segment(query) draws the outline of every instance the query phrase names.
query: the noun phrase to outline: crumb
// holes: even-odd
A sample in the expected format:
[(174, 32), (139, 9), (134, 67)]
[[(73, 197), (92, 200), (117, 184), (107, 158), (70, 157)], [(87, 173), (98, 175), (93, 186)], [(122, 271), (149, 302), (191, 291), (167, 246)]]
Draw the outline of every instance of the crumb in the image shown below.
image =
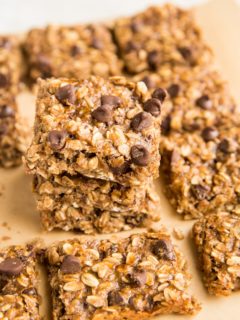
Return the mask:
[(178, 228), (174, 227), (176, 228), (173, 228), (173, 236), (178, 240), (183, 240), (184, 238), (184, 234), (182, 230)]
[(11, 237), (7, 236), (2, 236), (1, 239), (3, 241), (7, 241), (11, 239)]

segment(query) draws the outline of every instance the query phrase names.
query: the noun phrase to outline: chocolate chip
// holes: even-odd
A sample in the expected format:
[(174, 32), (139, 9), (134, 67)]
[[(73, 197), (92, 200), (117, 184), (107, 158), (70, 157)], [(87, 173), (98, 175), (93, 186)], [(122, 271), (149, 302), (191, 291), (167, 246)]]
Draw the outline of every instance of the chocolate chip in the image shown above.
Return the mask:
[(9, 84), (9, 77), (7, 75), (0, 73), (0, 88), (3, 88), (8, 86)]
[(118, 291), (110, 291), (108, 294), (108, 306), (112, 306), (123, 305), (124, 303), (123, 297), (122, 297)]
[(64, 130), (60, 131), (56, 130), (52, 130), (54, 131), (49, 132), (48, 137), (51, 147), (54, 150), (60, 150), (64, 148), (66, 141), (67, 136), (67, 132)]
[(12, 44), (10, 40), (6, 38), (2, 38), (0, 42), (0, 47), (3, 48), (7, 49), (11, 49), (12, 45)]
[(153, 50), (148, 53), (148, 58), (147, 56), (148, 63), (151, 69), (156, 70), (158, 66), (160, 63), (160, 54), (157, 50)]
[(93, 48), (101, 50), (102, 48), (103, 50), (104, 45), (103, 47), (103, 42), (99, 39), (97, 37), (93, 37), (92, 42), (92, 44), (91, 44)]
[(142, 29), (143, 25), (140, 21), (132, 21), (131, 26), (130, 26), (133, 33), (137, 33), (138, 32)]
[(56, 92), (55, 95), (56, 97), (62, 104), (67, 105), (72, 105), (74, 104), (76, 100), (75, 89), (73, 85), (69, 84), (59, 88)]
[(129, 278), (130, 284), (134, 285), (132, 286), (140, 287), (145, 285), (147, 279), (146, 276), (146, 272), (143, 270), (138, 270), (134, 271), (131, 275), (130, 273)]
[(215, 128), (211, 127), (206, 127), (202, 132), (202, 138), (205, 139), (203, 140), (207, 142), (213, 140), (218, 137), (219, 133)]
[(209, 188), (207, 187), (201, 186), (203, 185), (197, 184), (199, 185), (192, 185), (190, 189), (191, 194), (197, 199), (200, 200), (204, 200), (207, 196), (209, 192)]
[(154, 241), (151, 247), (151, 249), (152, 253), (156, 255), (160, 259), (172, 261), (176, 259), (175, 252), (174, 254), (174, 249), (170, 240), (164, 239), (160, 239), (162, 240), (158, 240)]
[(186, 47), (182, 47), (178, 48), (178, 49), (184, 59), (190, 61), (192, 58), (192, 52), (190, 48)]
[(152, 77), (148, 76), (146, 76), (140, 81), (143, 81), (146, 85), (148, 89), (151, 89), (156, 87), (156, 84)]
[(228, 153), (230, 148), (230, 144), (228, 140), (226, 139), (222, 139), (224, 140), (221, 140), (218, 146), (218, 149), (224, 153)]
[(212, 108), (212, 102), (209, 97), (208, 95), (204, 95), (202, 96), (196, 100), (196, 105), (202, 108), (203, 109), (204, 109), (208, 110)]
[(43, 77), (46, 78), (50, 77), (52, 74), (52, 68), (50, 59), (46, 56), (42, 54), (37, 55), (36, 66), (41, 72)]
[(11, 276), (15, 276), (20, 274), (23, 270), (24, 266), (21, 260), (17, 258), (8, 258), (6, 259), (0, 263), (0, 274), (3, 274)]
[(36, 288), (32, 287), (25, 289), (22, 291), (22, 293), (27, 295), (36, 296), (38, 294)]
[(180, 86), (177, 84), (173, 84), (169, 86), (167, 90), (171, 98), (176, 98), (178, 95), (180, 91)]
[(166, 90), (165, 90), (161, 88), (157, 88), (157, 90), (156, 88), (152, 94), (152, 97), (157, 99), (161, 102), (163, 102), (165, 99), (167, 95), (167, 94)]
[(7, 124), (2, 123), (1, 125), (0, 123), (0, 137), (7, 134), (8, 130), (8, 128)]
[(110, 170), (116, 175), (120, 175), (124, 174), (128, 172), (130, 168), (130, 166), (129, 162), (124, 162), (123, 164), (117, 167), (114, 167), (110, 166)]
[(150, 99), (145, 102), (143, 107), (144, 111), (149, 112), (152, 116), (157, 117), (161, 114), (161, 104), (160, 100), (156, 99), (157, 98), (153, 98), (151, 99)]
[(78, 273), (81, 269), (81, 267), (79, 259), (75, 256), (71, 255), (67, 255), (66, 258), (65, 256), (61, 265), (60, 269), (63, 274), (71, 274)]
[(141, 112), (136, 115), (135, 115), (131, 121), (131, 127), (134, 131), (139, 132), (150, 127), (151, 127), (152, 123), (152, 118), (150, 114), (146, 112)]
[(101, 103), (102, 107), (104, 105), (108, 105), (114, 107), (119, 107), (117, 106), (121, 105), (121, 100), (118, 96), (108, 95), (103, 95), (101, 98)]
[(162, 120), (161, 128), (162, 134), (166, 135), (167, 134), (170, 132), (171, 126), (171, 117), (172, 116), (168, 115)]
[(131, 51), (136, 51), (140, 49), (140, 45), (137, 43), (132, 41), (128, 41), (126, 44), (125, 48), (125, 52), (128, 53), (133, 52)]
[(109, 105), (106, 105), (99, 107), (92, 112), (92, 118), (100, 122), (107, 123), (111, 122), (113, 118), (113, 116), (112, 109), (107, 106)]
[(71, 48), (71, 56), (75, 57), (76, 56), (80, 54), (81, 54), (82, 51), (80, 47), (76, 45), (73, 45)]
[(15, 112), (13, 108), (11, 106), (7, 105), (2, 105), (4, 106), (0, 106), (0, 118), (14, 117), (15, 116)]
[(133, 163), (139, 166), (143, 166), (141, 167), (147, 166), (150, 160), (150, 156), (149, 152), (146, 148), (141, 145), (135, 145), (131, 148), (130, 152)]

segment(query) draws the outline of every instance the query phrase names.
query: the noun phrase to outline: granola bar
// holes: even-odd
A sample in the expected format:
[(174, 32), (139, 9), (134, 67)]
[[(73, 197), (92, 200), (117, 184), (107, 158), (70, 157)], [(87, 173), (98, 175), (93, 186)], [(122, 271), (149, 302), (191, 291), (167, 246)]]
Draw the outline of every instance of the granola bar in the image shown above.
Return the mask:
[(240, 289), (240, 283), (239, 279), (240, 271), (240, 258), (239, 254), (240, 240), (240, 221), (239, 216), (235, 216), (226, 212), (222, 212), (218, 214), (213, 214), (199, 220), (193, 227), (193, 234), (199, 257), (200, 265), (203, 272), (203, 277), (204, 283), (210, 294), (219, 296), (220, 295), (228, 295)]
[(29, 66), (29, 77), (34, 83), (38, 77), (45, 78), (53, 76), (56, 77), (64, 77), (80, 79), (88, 78), (91, 74), (106, 77), (121, 74), (121, 63), (116, 54), (116, 48), (112, 40), (110, 32), (106, 26), (98, 24), (92, 25), (60, 26), (56, 26), (50, 25), (43, 29), (32, 29), (28, 34), (25, 40), (24, 46)]
[(66, 231), (73, 230), (87, 234), (104, 233), (112, 233), (122, 231), (131, 230), (132, 228), (151, 227), (152, 223), (159, 220), (159, 213), (157, 209), (159, 202), (158, 197), (153, 190), (148, 190), (140, 206), (134, 210), (120, 211), (113, 211), (91, 206), (86, 206), (79, 200), (79, 196), (77, 192), (72, 192), (72, 194), (36, 194), (37, 204), (37, 208), (40, 213), (42, 225), (43, 225), (44, 229), (50, 231), (57, 228), (62, 229)]
[(11, 96), (5, 93), (4, 96), (0, 96), (0, 167), (13, 167), (22, 164), (22, 155), (26, 150), (28, 139), (29, 134), (28, 127), (27, 123), (19, 116), (15, 99)]
[(128, 211), (137, 211), (145, 199), (148, 187), (151, 183), (147, 183), (142, 186), (137, 187), (123, 186), (118, 183), (85, 177), (79, 174), (75, 176), (61, 175), (51, 176), (51, 179), (46, 179), (38, 175), (34, 175), (33, 188), (34, 193), (41, 196), (44, 195), (48, 196), (52, 198), (59, 197), (65, 202), (81, 204), (81, 207), (95, 207), (103, 210), (119, 212)]
[(1, 249), (0, 252), (0, 319), (13, 320), (36, 320), (40, 319), (39, 312), (39, 301), (40, 301), (37, 289), (38, 285), (37, 280), (36, 263), (34, 247), (30, 244), (25, 246), (13, 246), (6, 249)]
[(117, 182), (126, 185), (139, 185), (146, 182), (149, 177), (154, 178), (158, 176), (160, 157), (159, 151), (161, 100), (152, 98), (143, 82), (136, 83), (128, 81), (122, 77), (114, 77), (107, 80), (93, 76), (86, 80), (78, 81), (63, 79), (56, 79), (40, 80), (35, 125), (35, 134), (31, 145), (26, 154), (26, 163), (29, 172), (39, 174), (47, 178), (53, 175), (67, 174), (72, 175), (81, 174), (88, 177)]
[(190, 276), (186, 267), (186, 261), (178, 249), (174, 247), (168, 235), (164, 230), (158, 233), (149, 233), (138, 235), (133, 235), (124, 239), (82, 241), (77, 239), (58, 243), (45, 250), (49, 271), (49, 280), (52, 288), (53, 306), (53, 319), (58, 320), (62, 319), (79, 318), (89, 320), (116, 319), (146, 319), (151, 316), (170, 313), (193, 314), (201, 308), (195, 298), (188, 294), (186, 290), (190, 282)]
[(207, 65), (211, 64), (213, 59), (211, 51), (202, 38), (201, 32), (194, 20), (190, 12), (181, 9), (169, 4), (159, 7), (151, 7), (144, 11), (130, 18), (122, 18), (116, 21), (114, 29), (115, 38), (118, 44), (126, 67), (129, 72), (135, 74), (147, 70), (155, 71), (160, 69), (166, 63), (170, 63), (173, 65), (182, 65), (190, 67), (197, 65)]
[(18, 38), (14, 36), (0, 36), (0, 96), (5, 96), (5, 92), (15, 95), (19, 90), (19, 86), (21, 78), (23, 74), (23, 66), (20, 45)]

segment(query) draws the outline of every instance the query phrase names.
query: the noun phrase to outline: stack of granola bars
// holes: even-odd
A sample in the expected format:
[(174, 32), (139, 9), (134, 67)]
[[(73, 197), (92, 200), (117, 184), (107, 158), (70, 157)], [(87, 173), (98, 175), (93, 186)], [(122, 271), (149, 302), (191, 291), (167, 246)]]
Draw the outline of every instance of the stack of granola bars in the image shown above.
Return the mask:
[[(143, 82), (135, 83), (127, 80), (123, 77), (114, 77), (107, 80), (92, 75), (88, 80), (77, 81), (62, 78), (55, 79), (40, 80), (35, 123), (34, 138), (26, 156), (27, 170), (34, 175), (34, 190), (37, 196), (38, 206), (44, 227), (48, 230), (55, 228), (61, 228), (65, 230), (78, 229), (86, 233), (102, 232), (107, 233), (143, 226), (148, 222), (158, 218), (154, 205), (157, 199), (152, 188), (153, 179), (158, 177), (160, 158), (159, 149), (161, 109), (165, 94), (164, 90), (158, 89), (151, 96)], [(158, 93), (158, 98), (152, 98)]]

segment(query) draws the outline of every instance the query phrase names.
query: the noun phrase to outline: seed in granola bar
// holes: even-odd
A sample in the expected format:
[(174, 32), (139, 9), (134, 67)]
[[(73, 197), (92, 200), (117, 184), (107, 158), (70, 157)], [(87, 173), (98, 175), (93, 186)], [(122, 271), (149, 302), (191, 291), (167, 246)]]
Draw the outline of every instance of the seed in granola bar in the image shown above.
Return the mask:
[(55, 95), (56, 97), (62, 104), (67, 105), (71, 105), (75, 103), (76, 99), (74, 86), (73, 86), (70, 84), (63, 86), (58, 89)]
[(5, 75), (2, 73), (0, 73), (0, 88), (3, 88), (9, 85), (9, 78)]
[(180, 86), (177, 84), (173, 84), (169, 86), (167, 90), (169, 95), (170, 95), (171, 98), (176, 98), (178, 95), (180, 91)]
[(143, 107), (144, 109), (144, 111), (149, 112), (152, 116), (156, 117), (160, 115), (161, 113), (161, 104), (160, 100), (159, 100), (155, 98), (150, 98), (152, 99), (149, 99), (145, 102)]
[(146, 272), (143, 270), (136, 270), (131, 274), (129, 276), (130, 285), (131, 283), (133, 286), (140, 287), (144, 285), (145, 285), (145, 284), (147, 280), (146, 276)]
[(156, 88), (152, 94), (152, 98), (156, 98), (157, 99), (161, 102), (163, 102), (165, 99), (167, 95), (167, 94), (166, 90), (165, 90), (161, 88), (157, 88), (157, 90)]
[(133, 163), (139, 166), (147, 166), (150, 160), (150, 156), (149, 152), (146, 148), (141, 145), (135, 145), (131, 148), (130, 152)]
[(128, 41), (126, 44), (125, 48), (125, 52), (128, 53), (133, 52), (131, 51), (136, 51), (140, 49), (140, 45), (137, 43), (132, 41)]
[(91, 44), (93, 48), (101, 50), (101, 48), (102, 50), (104, 46), (102, 41), (98, 38), (97, 37), (93, 37), (92, 42), (92, 44)]
[(24, 267), (24, 266), (21, 260), (17, 258), (7, 258), (7, 259), (0, 263), (0, 274), (3, 274), (11, 276), (19, 275), (22, 271)]
[(0, 106), (0, 118), (14, 117), (15, 113), (14, 109), (11, 106), (7, 105), (2, 105), (4, 106)]
[(148, 76), (144, 76), (146, 77), (143, 77), (141, 81), (143, 81), (146, 85), (148, 89), (151, 89), (156, 87), (156, 84), (152, 77)]
[(192, 52), (190, 48), (186, 47), (179, 47), (178, 49), (182, 56), (185, 60), (190, 61), (192, 58)]
[(151, 251), (159, 258), (164, 260), (168, 260), (172, 261), (176, 259), (174, 251), (172, 244), (169, 240), (165, 239), (161, 239), (161, 240), (154, 241), (151, 247)]
[(64, 257), (62, 264), (60, 269), (63, 274), (71, 274), (78, 273), (80, 271), (81, 267), (80, 262), (78, 258), (72, 255), (68, 255)]
[(147, 112), (141, 112), (134, 116), (131, 122), (131, 127), (134, 131), (139, 132), (150, 127), (152, 124), (152, 119), (151, 115)]
[(203, 109), (204, 109), (208, 110), (212, 108), (212, 102), (209, 97), (208, 95), (204, 95), (202, 96), (196, 100), (196, 105), (202, 108)]
[(114, 107), (119, 107), (117, 106), (121, 105), (121, 99), (119, 97), (111, 95), (103, 95), (101, 98), (101, 103), (102, 107), (104, 105), (108, 105)]
[(112, 109), (108, 107), (110, 106), (108, 105), (103, 105), (103, 106), (96, 108), (92, 113), (92, 118), (100, 122), (104, 123), (108, 123), (112, 121), (113, 117)]
[(76, 45), (73, 45), (71, 48), (71, 56), (73, 56), (73, 57), (78, 55), (82, 53), (82, 51), (80, 47)]
[(171, 117), (172, 116), (168, 115), (162, 120), (161, 129), (162, 133), (166, 135), (167, 134), (168, 134), (171, 128)]
[(213, 140), (218, 137), (219, 133), (218, 130), (214, 129), (216, 128), (210, 127), (206, 127), (202, 132), (202, 138), (207, 142)]
[(148, 63), (151, 69), (156, 70), (160, 62), (160, 54), (157, 50), (153, 50), (148, 53), (148, 58), (147, 56), (148, 62)]
[(24, 294), (28, 295), (32, 295), (33, 296), (38, 294), (36, 288), (32, 287), (25, 289), (21, 292)]
[(221, 140), (218, 146), (218, 149), (224, 153), (228, 153), (230, 148), (230, 144), (228, 140), (226, 139), (222, 139), (224, 140)]
[(36, 67), (40, 70), (42, 74), (41, 76), (45, 78), (50, 77), (52, 72), (52, 69), (51, 62), (48, 57), (42, 54), (39, 54), (37, 57), (36, 63)]
[(55, 130), (51, 131), (50, 131), (48, 135), (48, 139), (50, 143), (52, 149), (56, 150), (60, 150), (64, 148), (66, 141), (67, 136), (67, 132), (64, 130), (61, 131)]
[(0, 137), (6, 135), (8, 131), (8, 127), (7, 124), (2, 123), (1, 125), (0, 123)]
[(192, 185), (190, 190), (192, 194), (196, 199), (200, 200), (204, 200), (207, 196), (209, 192), (209, 188), (207, 186), (203, 186), (199, 184), (195, 185)]
[(181, 157), (178, 151), (174, 149), (171, 154), (171, 161), (170, 159), (171, 166), (175, 165), (179, 161)]
[(125, 304), (124, 303), (124, 299), (123, 298), (118, 291), (110, 291), (108, 294), (108, 306), (121, 305)]

